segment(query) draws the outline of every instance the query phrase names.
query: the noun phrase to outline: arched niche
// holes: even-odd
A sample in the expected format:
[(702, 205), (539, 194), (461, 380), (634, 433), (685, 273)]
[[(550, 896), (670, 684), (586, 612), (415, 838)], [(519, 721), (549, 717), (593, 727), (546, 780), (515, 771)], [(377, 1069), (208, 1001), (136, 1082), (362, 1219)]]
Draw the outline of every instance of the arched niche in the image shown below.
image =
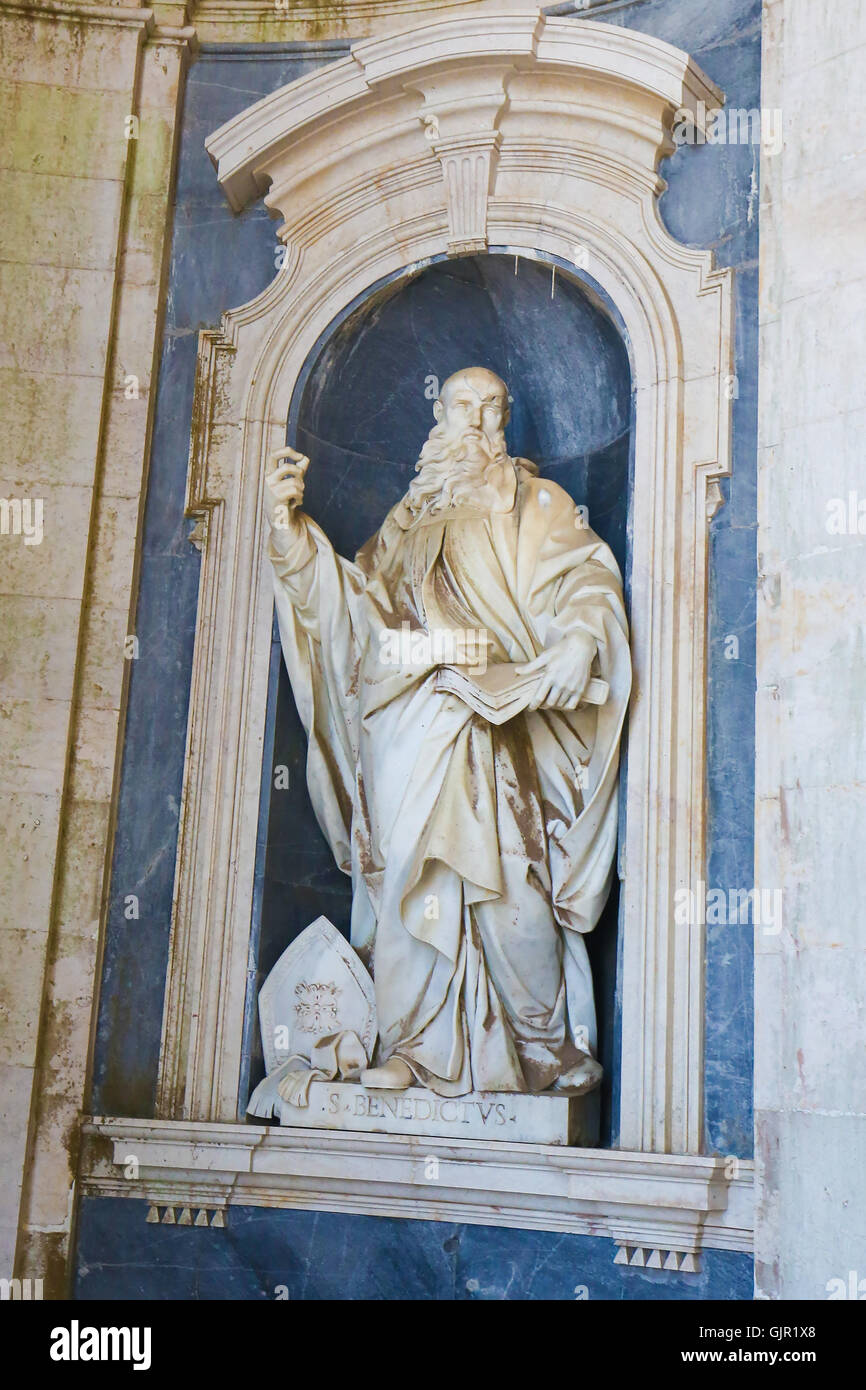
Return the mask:
[[(626, 344), (602, 303), (570, 270), (547, 262), (497, 253), (445, 259), (373, 291), (353, 312), (328, 328), (300, 373), (288, 414), (288, 440), (311, 457), (304, 505), (343, 555), (353, 556), (404, 493), (433, 420), (432, 403), (441, 381), (467, 363), (489, 366), (508, 382), (512, 398), (507, 438), (511, 455), (528, 457), (589, 511), (589, 523), (614, 550), (623, 574), (627, 574), (632, 414), (631, 375)], [(317, 824), (305, 783), (306, 741), (283, 664), (276, 655), (271, 670), (266, 768), (287, 770), (288, 786), (273, 794), (274, 777), (264, 777), (258, 876), (263, 888), (254, 916), (252, 950), (257, 966), (253, 995), (289, 941), (322, 912), (348, 935), (351, 883), (338, 869)], [(619, 894), (617, 881), (602, 919), (587, 941), (595, 980), (601, 1058), (604, 1065), (602, 1135), (610, 1143), (611, 1104), (619, 1079), (616, 959)], [(249, 1009), (250, 1089), (263, 1073), (255, 1012)]]
[(287, 250), (283, 267), (258, 299), (226, 314), (221, 330), (201, 334), (188, 493), (188, 511), (199, 518), (203, 558), (160, 1074), (159, 1115), (203, 1123), (236, 1122), (243, 1079), (261, 773), (265, 738), (273, 588), (263, 555), (262, 481), (267, 455), (285, 439), (287, 406), (322, 333), (386, 281), (412, 275), (435, 259), (495, 249), (564, 266), (589, 279), (622, 326), (631, 361), (634, 406), (631, 606), (634, 689), (629, 716), (626, 834), (622, 852), (622, 1018), (619, 1144), (635, 1154), (700, 1155), (703, 1094), (703, 928), (676, 926), (673, 895), (705, 878), (704, 756), (706, 713), (707, 527), (721, 497), (717, 479), (730, 471), (731, 273), (714, 269), (711, 254), (676, 244), (658, 218), (659, 160), (674, 150), (669, 131), (675, 110), (718, 105), (723, 97), (684, 53), (645, 35), (587, 21), (553, 19), (534, 13), (447, 21), (355, 45), (349, 56), (276, 92), (215, 133), (207, 143), (227, 195), (236, 208), (265, 191)]

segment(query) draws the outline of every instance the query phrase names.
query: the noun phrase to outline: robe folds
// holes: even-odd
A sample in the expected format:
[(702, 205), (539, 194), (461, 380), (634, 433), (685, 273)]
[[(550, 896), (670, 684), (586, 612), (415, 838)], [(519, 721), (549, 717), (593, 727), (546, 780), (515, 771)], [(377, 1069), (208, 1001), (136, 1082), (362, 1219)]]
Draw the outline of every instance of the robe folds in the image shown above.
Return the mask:
[[(583, 936), (596, 925), (610, 889), (616, 845), (618, 750), (632, 680), (627, 625), (617, 562), (562, 489), (513, 460), (509, 485), (494, 506), (413, 515), (403, 499), (352, 563), (338, 556), (320, 529), (304, 513), (286, 556), (271, 548), (281, 646), (308, 741), (307, 780), (314, 810), (340, 868), (353, 878), (351, 943), (373, 971), (379, 1032), (376, 1062), (402, 1057), (420, 1084), (446, 1096), (476, 1091), (540, 1092), (597, 1045), (592, 980)], [(495, 727), (453, 694), (436, 691), (437, 650), (410, 665), (387, 659), (394, 633), (485, 632), (488, 662), (528, 662), (555, 642), (582, 630), (598, 643), (592, 671), (610, 685), (605, 704), (525, 712)]]

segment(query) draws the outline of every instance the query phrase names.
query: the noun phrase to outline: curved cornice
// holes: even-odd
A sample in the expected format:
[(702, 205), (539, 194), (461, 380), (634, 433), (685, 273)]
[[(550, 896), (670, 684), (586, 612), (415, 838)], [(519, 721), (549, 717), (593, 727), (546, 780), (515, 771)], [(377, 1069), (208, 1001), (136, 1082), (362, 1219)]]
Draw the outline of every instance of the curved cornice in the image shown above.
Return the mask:
[[(521, 76), (531, 75), (538, 90), (534, 126), (551, 114), (573, 118), (586, 130), (598, 130), (599, 122), (630, 124), (634, 161), (653, 173), (661, 155), (671, 151), (666, 131), (674, 111), (721, 104), (722, 94), (686, 53), (653, 37), (606, 23), (546, 17), (534, 8), (521, 13), (454, 18), (416, 26), (399, 34), (357, 42), (345, 58), (280, 88), (214, 132), (205, 142), (229, 202), (237, 211), (274, 185), (289, 189), (300, 166), (329, 164), (352, 152), (361, 136), (377, 146), (376, 134), (403, 129), (413, 121), (418, 150), (436, 153), (447, 179), (446, 157), (467, 143), (488, 162), (498, 148), (503, 116)], [(382, 168), (383, 150), (378, 148), (368, 159), (368, 167)], [(269, 199), (287, 216), (283, 198)], [(533, 104), (524, 83), (523, 102)]]

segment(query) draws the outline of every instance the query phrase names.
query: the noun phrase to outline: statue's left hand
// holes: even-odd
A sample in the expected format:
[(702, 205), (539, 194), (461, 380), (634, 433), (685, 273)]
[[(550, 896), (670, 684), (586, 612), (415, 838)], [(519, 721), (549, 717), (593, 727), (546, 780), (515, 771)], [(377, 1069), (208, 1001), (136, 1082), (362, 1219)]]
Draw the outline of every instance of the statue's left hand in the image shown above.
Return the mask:
[(577, 707), (588, 683), (592, 662), (597, 650), (597, 641), (588, 633), (580, 631), (563, 638), (529, 662), (515, 667), (518, 675), (538, 674), (539, 680), (538, 690), (527, 708), (535, 710), (543, 706), (571, 710)]

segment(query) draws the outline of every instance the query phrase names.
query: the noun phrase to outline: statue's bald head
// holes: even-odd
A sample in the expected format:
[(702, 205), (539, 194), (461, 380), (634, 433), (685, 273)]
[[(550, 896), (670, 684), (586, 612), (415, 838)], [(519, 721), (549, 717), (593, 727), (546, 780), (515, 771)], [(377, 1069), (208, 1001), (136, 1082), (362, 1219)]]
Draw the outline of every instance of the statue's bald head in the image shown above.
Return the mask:
[(438, 399), (433, 406), (436, 421), (445, 424), (450, 433), (468, 429), (479, 429), (492, 438), (504, 429), (509, 417), (507, 386), (497, 375), (483, 367), (470, 367), (454, 373), (443, 383)]

